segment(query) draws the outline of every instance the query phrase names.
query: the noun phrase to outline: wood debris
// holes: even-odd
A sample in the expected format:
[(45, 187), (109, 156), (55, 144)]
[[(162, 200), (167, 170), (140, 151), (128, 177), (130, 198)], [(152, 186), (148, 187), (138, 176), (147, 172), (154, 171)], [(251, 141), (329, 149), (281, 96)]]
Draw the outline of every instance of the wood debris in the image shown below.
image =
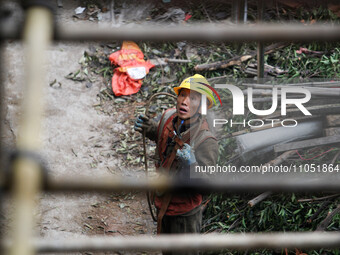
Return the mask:
[(340, 135), (336, 135), (338, 136), (321, 137), (321, 138), (310, 139), (302, 141), (283, 144), (279, 144), (274, 146), (274, 151), (276, 152), (280, 152), (290, 150), (294, 150), (308, 148), (317, 146), (328, 145), (332, 145), (340, 143)]
[[(216, 62), (207, 64), (196, 65), (194, 69), (196, 70), (194, 71), (208, 71), (206, 70), (212, 71), (214, 70), (227, 68), (236, 65), (241, 65), (241, 63), (245, 62), (253, 58), (257, 55), (257, 51), (255, 51), (251, 53), (246, 55), (233, 57), (233, 58), (223, 61)], [(275, 43), (265, 48), (264, 53), (265, 54), (269, 54), (273, 52), (286, 46), (287, 46), (287, 43)]]

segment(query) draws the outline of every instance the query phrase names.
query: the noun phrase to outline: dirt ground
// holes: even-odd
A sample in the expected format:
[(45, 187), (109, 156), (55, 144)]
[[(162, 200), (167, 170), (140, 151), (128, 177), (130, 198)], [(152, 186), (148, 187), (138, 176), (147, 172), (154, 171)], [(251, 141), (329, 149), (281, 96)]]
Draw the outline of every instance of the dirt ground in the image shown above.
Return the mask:
[[(48, 64), (44, 71), (46, 75), (46, 85), (44, 89), (45, 113), (42, 128), (43, 132), (43, 147), (40, 153), (46, 161), (50, 170), (49, 174), (58, 177), (65, 175), (70, 176), (84, 176), (89, 177), (120, 175), (138, 176), (143, 174), (143, 165), (132, 170), (121, 167), (123, 159), (121, 155), (114, 152), (115, 145), (119, 140), (119, 135), (125, 130), (132, 130), (132, 120), (124, 122), (122, 120), (134, 113), (134, 107), (123, 111), (104, 114), (94, 107), (98, 102), (97, 93), (106, 86), (98, 75), (92, 86), (86, 86), (86, 82), (77, 82), (64, 78), (70, 73), (79, 69), (79, 61), (84, 51), (92, 47), (97, 47), (99, 43), (73, 43), (57, 42), (48, 49)], [(150, 215), (144, 193), (103, 194), (43, 194), (40, 199), (40, 204), (37, 214), (39, 220), (38, 227), (39, 235), (50, 238), (72, 238), (84, 235), (92, 235), (97, 234), (109, 236), (121, 236), (147, 234), (154, 234), (155, 226)], [(23, 96), (24, 74), (23, 47), (20, 42), (6, 41), (3, 46), (3, 63), (6, 69), (4, 74), (5, 98), (1, 99), (4, 103), (5, 117), (2, 121), (5, 128), (2, 140), (5, 144), (5, 148), (13, 148), (17, 136), (18, 120), (20, 116), (20, 101)], [(64, 7), (57, 9), (57, 20), (66, 25), (79, 22), (92, 22), (73, 19), (74, 9), (79, 6), (79, 1), (63, 1)], [(10, 211), (10, 200), (7, 206)], [(109, 16), (103, 16), (103, 20)]]

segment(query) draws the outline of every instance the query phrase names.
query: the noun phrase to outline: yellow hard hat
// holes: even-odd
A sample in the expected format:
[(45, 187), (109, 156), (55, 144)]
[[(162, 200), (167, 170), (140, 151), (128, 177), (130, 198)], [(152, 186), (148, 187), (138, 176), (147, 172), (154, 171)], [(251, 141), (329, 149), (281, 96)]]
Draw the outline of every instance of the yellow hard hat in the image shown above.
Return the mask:
[(196, 91), (197, 92), (206, 95), (207, 98), (209, 102), (207, 108), (211, 108), (215, 102), (216, 105), (216, 102), (213, 96), (213, 90), (209, 83), (208, 82), (205, 77), (199, 74), (194, 74), (196, 75), (187, 78), (183, 80), (179, 87), (174, 87), (174, 90), (177, 95), (179, 95), (180, 90), (184, 88)]

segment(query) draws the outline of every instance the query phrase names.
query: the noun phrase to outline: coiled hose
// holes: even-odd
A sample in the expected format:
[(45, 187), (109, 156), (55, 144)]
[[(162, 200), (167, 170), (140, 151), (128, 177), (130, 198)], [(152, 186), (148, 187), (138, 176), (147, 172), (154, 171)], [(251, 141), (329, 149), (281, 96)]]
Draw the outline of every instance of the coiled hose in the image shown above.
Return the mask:
[[(164, 92), (160, 92), (151, 96), (147, 103), (146, 104), (145, 114), (148, 118), (150, 105), (153, 99), (160, 95), (164, 95), (169, 96), (175, 99), (177, 98), (177, 96), (170, 93)], [(143, 142), (144, 158), (144, 162), (146, 177), (148, 177), (148, 164), (146, 146), (146, 132), (144, 129), (143, 134)], [(157, 221), (157, 219), (152, 208), (152, 203), (150, 197), (150, 193), (148, 190), (146, 194), (147, 195), (147, 199), (149, 208), (152, 218), (156, 223)]]

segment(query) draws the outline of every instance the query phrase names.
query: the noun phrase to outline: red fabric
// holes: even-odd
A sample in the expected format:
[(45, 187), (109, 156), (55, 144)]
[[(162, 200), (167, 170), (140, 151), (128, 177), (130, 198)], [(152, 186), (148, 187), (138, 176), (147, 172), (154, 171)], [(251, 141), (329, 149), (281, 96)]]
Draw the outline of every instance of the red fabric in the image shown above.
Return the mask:
[(109, 56), (109, 60), (110, 60), (112, 64), (118, 66), (115, 70), (114, 74), (112, 78), (112, 90), (116, 96), (126, 95), (130, 95), (138, 92), (141, 87), (142, 83), (142, 79), (136, 80), (132, 79), (127, 73), (127, 69), (134, 67), (144, 67), (147, 74), (154, 65), (148, 61), (144, 61), (144, 55), (138, 46), (133, 42), (128, 41), (124, 41), (120, 50), (113, 53)]
[(192, 16), (191, 14), (187, 13), (185, 16), (184, 22), (185, 21), (189, 20)]
[(130, 95), (136, 93), (140, 90), (142, 84), (142, 80), (137, 80), (137, 81), (130, 79), (127, 73), (125, 72), (120, 72), (116, 70), (112, 78), (112, 89), (116, 96), (126, 95)]
[[(188, 197), (177, 196), (173, 196), (171, 199), (170, 203), (166, 212), (165, 215), (172, 216), (180, 215), (188, 212), (192, 210), (201, 204), (203, 199), (202, 200), (202, 195), (198, 193), (195, 194)], [(155, 205), (158, 210), (160, 210), (162, 203), (162, 198), (160, 197), (155, 196)]]
[[(201, 194), (198, 193), (194, 194), (190, 194), (190, 196), (179, 196), (173, 195), (172, 197), (165, 215), (172, 216), (183, 214), (188, 212), (192, 210), (201, 204), (203, 199)], [(163, 154), (166, 148), (167, 143), (166, 142), (170, 135), (171, 138), (174, 130), (172, 121), (176, 114), (175, 112), (169, 119), (165, 120), (165, 124), (163, 130), (159, 130), (158, 132), (162, 132), (160, 141), (158, 141), (158, 149), (161, 162), (164, 160)], [(162, 203), (162, 197), (155, 196), (155, 205), (158, 210), (160, 210)], [(189, 143), (189, 140), (184, 142)], [(162, 117), (163, 120), (164, 113)], [(170, 170), (171, 172), (171, 167)]]
[[(162, 115), (157, 130), (157, 145), (162, 139), (162, 137), (160, 137), (160, 132), (163, 132), (163, 130), (160, 130), (162, 125), (163, 125), (162, 129), (163, 128), (166, 126), (166, 122), (164, 125), (162, 124), (167, 121), (166, 120), (164, 121), (163, 120), (165, 116), (166, 116), (168, 112), (175, 110), (175, 108), (169, 108), (171, 109), (167, 109)], [(168, 119), (172, 119), (175, 115), (174, 114)], [(175, 114), (175, 111), (174, 112)]]

